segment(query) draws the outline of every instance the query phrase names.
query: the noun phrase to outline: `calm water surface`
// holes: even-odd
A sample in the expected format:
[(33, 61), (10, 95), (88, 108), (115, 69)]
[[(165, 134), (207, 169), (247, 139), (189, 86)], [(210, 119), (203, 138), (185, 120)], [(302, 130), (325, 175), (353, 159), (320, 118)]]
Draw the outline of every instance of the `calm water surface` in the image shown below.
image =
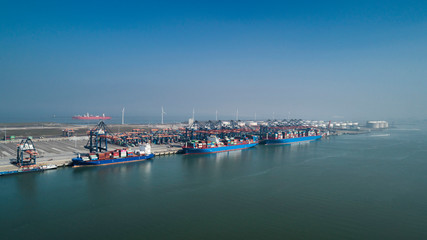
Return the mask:
[(67, 168), (46, 172), (0, 177), (0, 231), (1, 239), (215, 239), (427, 239), (427, 129), (421, 125), (401, 125), (394, 129), (362, 135), (332, 137), (311, 143), (287, 146), (260, 146), (244, 151), (209, 155), (189, 156), (180, 155), (161, 157), (146, 162), (88, 168)]

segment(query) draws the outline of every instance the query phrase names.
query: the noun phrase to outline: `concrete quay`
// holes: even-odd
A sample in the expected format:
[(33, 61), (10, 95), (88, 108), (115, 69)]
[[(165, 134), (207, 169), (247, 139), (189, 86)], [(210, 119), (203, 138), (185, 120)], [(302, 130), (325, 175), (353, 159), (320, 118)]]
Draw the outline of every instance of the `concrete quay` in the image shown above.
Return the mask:
[[(35, 147), (40, 154), (37, 159), (37, 165), (41, 166), (44, 165), (56, 165), (60, 167), (70, 166), (72, 162), (71, 159), (75, 157), (79, 153), (86, 153), (89, 151), (83, 147), (87, 144), (87, 137), (72, 137), (68, 138), (53, 138), (35, 139), (33, 140)], [(21, 141), (16, 140), (14, 141), (0, 142), (0, 172), (17, 170), (19, 168), (14, 165), (10, 161), (16, 159), (17, 144)], [(152, 151), (155, 156), (161, 156), (180, 153), (181, 145), (152, 145)], [(121, 146), (109, 144), (109, 150), (124, 148)]]
[(152, 151), (155, 156), (159, 156), (175, 154), (181, 153), (182, 149), (181, 145), (179, 145), (173, 144), (175, 145), (152, 145)]

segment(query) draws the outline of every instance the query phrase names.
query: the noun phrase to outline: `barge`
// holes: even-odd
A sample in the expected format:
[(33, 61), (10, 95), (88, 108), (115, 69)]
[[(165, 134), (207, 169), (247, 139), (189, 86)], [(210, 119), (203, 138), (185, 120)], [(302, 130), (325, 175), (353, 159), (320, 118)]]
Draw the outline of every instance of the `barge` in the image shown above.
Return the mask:
[(16, 169), (7, 171), (4, 171), (0, 172), (0, 176), (14, 174), (24, 173), (29, 172), (33, 172), (44, 171), (44, 169), (36, 165), (28, 165), (24, 166), (21, 166)]

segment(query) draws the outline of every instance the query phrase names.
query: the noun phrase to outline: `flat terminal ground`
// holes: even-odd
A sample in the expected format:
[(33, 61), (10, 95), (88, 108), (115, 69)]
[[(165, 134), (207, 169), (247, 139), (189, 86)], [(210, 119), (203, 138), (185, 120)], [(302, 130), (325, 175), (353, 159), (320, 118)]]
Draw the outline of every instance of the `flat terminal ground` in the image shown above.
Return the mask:
[[(79, 153), (88, 153), (88, 150), (83, 147), (87, 144), (88, 139), (83, 139), (73, 140), (73, 137), (68, 139), (45, 139), (42, 141), (35, 140), (34, 143), (36, 149), (39, 153), (39, 156), (37, 158), (37, 163), (40, 164), (44, 163), (49, 164), (54, 164), (54, 162), (60, 161), (63, 163), (59, 165), (61, 165), (66, 162), (69, 161)], [(0, 166), (6, 165), (10, 165), (11, 160), (15, 160), (17, 153), (17, 146), (18, 142), (0, 142)], [(171, 145), (156, 145), (152, 144), (152, 152), (156, 154), (171, 153), (175, 153), (182, 148), (179, 144)], [(111, 150), (123, 148), (122, 146), (117, 145), (109, 144), (107, 149)], [(136, 147), (131, 149), (136, 149)]]
[[(41, 163), (47, 161), (66, 160), (70, 160), (74, 157), (79, 153), (86, 153), (89, 151), (83, 147), (87, 144), (87, 140), (73, 140), (72, 138), (65, 140), (54, 140), (54, 139), (47, 141), (35, 141), (34, 143), (36, 150), (40, 153), (37, 159), (37, 163)], [(17, 151), (17, 142), (0, 142), (0, 165), (6, 165), (10, 164), (11, 159), (16, 159)], [(123, 148), (120, 146), (110, 144), (108, 149), (112, 149)]]
[[(16, 139), (25, 138), (31, 135), (35, 139), (42, 137), (48, 138), (53, 137), (58, 137), (62, 136), (62, 130), (67, 129), (74, 129), (74, 136), (87, 136), (86, 132), (95, 127), (97, 123), (84, 125), (74, 124), (45, 123), (10, 123), (8, 124), (4, 123), (0, 123), (0, 137), (2, 137), (6, 134), (8, 136), (16, 136)], [(106, 122), (108, 127), (113, 133), (128, 132), (134, 129), (143, 129), (147, 131), (154, 128), (159, 129), (169, 128), (176, 129), (187, 126), (181, 123), (169, 124), (123, 124), (125, 125), (117, 124), (109, 124)]]
[[(4, 171), (17, 170), (16, 166), (11, 164), (11, 161), (16, 159), (18, 143), (23, 139), (29, 136), (33, 136), (33, 140), (35, 147), (40, 154), (37, 159), (37, 165), (47, 165), (54, 164), (58, 166), (63, 166), (71, 164), (71, 159), (79, 153), (86, 153), (89, 151), (84, 148), (88, 140), (86, 133), (89, 129), (93, 128), (96, 124), (84, 125), (76, 125), (52, 123), (14, 123), (8, 124), (0, 123), (0, 132), (1, 136), (7, 135), (8, 136), (16, 136), (16, 140), (12, 141), (0, 141), (0, 172)], [(186, 125), (184, 124), (143, 125), (131, 124), (123, 125), (109, 125), (110, 131), (116, 132), (131, 131), (136, 128), (147, 130), (154, 128), (168, 128), (177, 129)], [(176, 153), (181, 149), (181, 145), (152, 145), (152, 152), (156, 155), (163, 155)], [(63, 128), (74, 128), (76, 137), (61, 137)], [(107, 147), (111, 150), (122, 148), (121, 146), (111, 144)]]

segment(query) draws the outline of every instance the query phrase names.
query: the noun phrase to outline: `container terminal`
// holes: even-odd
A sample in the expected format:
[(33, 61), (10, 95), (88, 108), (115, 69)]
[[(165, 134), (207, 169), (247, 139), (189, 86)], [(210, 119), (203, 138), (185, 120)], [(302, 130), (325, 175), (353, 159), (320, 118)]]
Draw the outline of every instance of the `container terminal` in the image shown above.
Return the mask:
[[(114, 124), (107, 126), (102, 120), (96, 125), (76, 125), (53, 123), (9, 124), (0, 126), (0, 133), (3, 137), (0, 143), (0, 172), (21, 172), (35, 170), (44, 170), (54, 168), (54, 166), (71, 166), (73, 158), (82, 153), (87, 153), (88, 149), (101, 142), (108, 143), (110, 150), (127, 148), (136, 150), (140, 145), (148, 143), (152, 145), (151, 150), (155, 156), (182, 153), (184, 144), (189, 141), (202, 140), (214, 136), (223, 139), (245, 138), (254, 135), (259, 136), (261, 141), (276, 139), (281, 141), (286, 136), (290, 135), (303, 137), (303, 133), (311, 134), (318, 133), (324, 136), (347, 134), (355, 134), (367, 132), (366, 128), (359, 127), (358, 123), (348, 122), (342, 123), (318, 121), (309, 121), (298, 119), (291, 120), (245, 121), (189, 121), (189, 123), (139, 125), (133, 124)], [(97, 134), (95, 139), (93, 130), (101, 127), (102, 134)]]

